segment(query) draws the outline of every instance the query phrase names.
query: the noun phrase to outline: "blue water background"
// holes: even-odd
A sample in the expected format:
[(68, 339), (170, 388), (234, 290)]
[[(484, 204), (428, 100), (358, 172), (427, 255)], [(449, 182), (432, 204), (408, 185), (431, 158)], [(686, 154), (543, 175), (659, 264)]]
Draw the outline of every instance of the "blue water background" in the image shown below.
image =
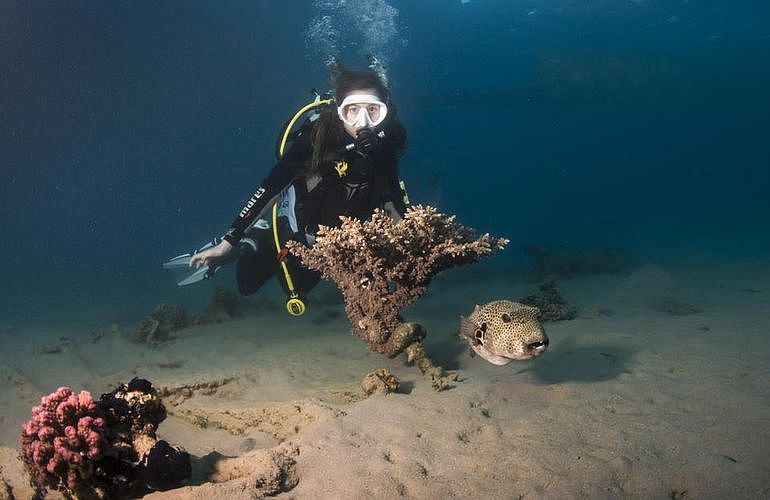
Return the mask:
[[(410, 136), (410, 148), (400, 167), (413, 202), (432, 202), (478, 230), (512, 238), (504, 258), (522, 263), (521, 244), (541, 244), (563, 250), (618, 246), (651, 258), (705, 255), (724, 260), (770, 258), (770, 161), (767, 138), (770, 127), (770, 3), (749, 1), (474, 1), (394, 1), (407, 44), (388, 68), (394, 96)], [(221, 234), (272, 164), (275, 136), (282, 122), (308, 99), (310, 87), (325, 88), (323, 63), (309, 56), (303, 33), (315, 10), (309, 1), (89, 2), (4, 1), (0, 7), (0, 273), (3, 286), (0, 319), (11, 323), (83, 321), (100, 310), (114, 321), (134, 322), (158, 301), (185, 302), (209, 293), (208, 285), (179, 290), (159, 263)], [(359, 64), (360, 52), (343, 54), (350, 65)], [(218, 282), (231, 284), (230, 270)]]

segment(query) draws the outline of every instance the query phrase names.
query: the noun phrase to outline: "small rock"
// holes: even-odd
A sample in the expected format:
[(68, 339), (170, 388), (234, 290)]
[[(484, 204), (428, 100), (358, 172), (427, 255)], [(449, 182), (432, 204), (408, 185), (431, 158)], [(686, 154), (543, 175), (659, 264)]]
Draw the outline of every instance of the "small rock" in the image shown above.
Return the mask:
[(362, 389), (368, 396), (376, 392), (380, 392), (386, 394), (394, 392), (398, 389), (399, 383), (398, 379), (386, 368), (381, 368), (367, 374), (361, 384)]

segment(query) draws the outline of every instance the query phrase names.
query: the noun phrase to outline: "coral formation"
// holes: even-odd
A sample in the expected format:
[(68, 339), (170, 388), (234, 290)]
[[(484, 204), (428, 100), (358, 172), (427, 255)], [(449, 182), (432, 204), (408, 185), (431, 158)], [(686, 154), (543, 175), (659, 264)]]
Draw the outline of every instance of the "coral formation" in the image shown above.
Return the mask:
[(92, 480), (105, 448), (105, 422), (90, 393), (84, 390), (75, 395), (69, 387), (61, 387), (54, 392), (42, 398), (40, 404), (32, 408), (32, 418), (24, 424), (21, 436), (21, 457), (36, 485), (40, 487), (67, 490), (78, 496), (99, 496)]
[(191, 475), (191, 464), (189, 454), (171, 445), (164, 440), (160, 440), (150, 448), (137, 465), (137, 474), (148, 488), (162, 491), (177, 487)]
[(222, 323), (244, 314), (244, 310), (247, 303), (237, 294), (231, 290), (224, 287), (216, 286), (208, 303), (202, 313), (194, 317), (194, 324), (203, 324)]
[(399, 381), (391, 371), (386, 368), (381, 368), (371, 372), (366, 375), (361, 384), (363, 390), (365, 394), (370, 395), (376, 392), (386, 394), (397, 391), (399, 385)]
[(145, 342), (152, 345), (160, 343), (168, 340), (171, 332), (187, 327), (192, 323), (181, 305), (160, 304), (155, 309), (152, 314), (142, 319), (135, 329), (135, 339), (141, 342)]
[(555, 281), (547, 281), (542, 283), (538, 292), (518, 299), (518, 302), (531, 306), (537, 307), (540, 312), (538, 319), (543, 322), (551, 322), (565, 320), (571, 320), (577, 317), (578, 311), (576, 308), (570, 305), (562, 298), (557, 289)]
[(108, 438), (114, 448), (126, 458), (132, 462), (136, 462), (149, 451), (156, 441), (156, 431), (159, 425), (166, 417), (166, 410), (159, 397), (157, 392), (148, 381), (136, 378), (127, 384), (122, 384), (111, 392), (101, 396), (99, 403), (103, 409), (108, 426), (109, 432)]
[(267, 309), (275, 310), (279, 307), (266, 298), (258, 303), (251, 303), (244, 300), (234, 292), (224, 287), (215, 287), (209, 302), (200, 314), (194, 313), (188, 314), (181, 305), (159, 304), (152, 313), (144, 318), (138, 323), (134, 333), (134, 339), (139, 342), (143, 342), (153, 346), (169, 340), (173, 332), (192, 326), (226, 322), (236, 317), (259, 313)]
[[(399, 313), (403, 307), (416, 301), (425, 293), (432, 278), (441, 271), (460, 265), (475, 262), (508, 244), (508, 239), (494, 238), (487, 234), (477, 237), (472, 229), (456, 224), (454, 216), (447, 216), (428, 206), (415, 206), (408, 209), (402, 220), (396, 221), (380, 210), (376, 210), (368, 222), (341, 216), (341, 227), (320, 226), (315, 243), (311, 248), (295, 242), (288, 242), (289, 251), (300, 258), (305, 266), (321, 272), (324, 278), (333, 280), (341, 291), (345, 301), (345, 309), (355, 335), (364, 340), (370, 349), (388, 357), (395, 357), (409, 348), (411, 360), (417, 363), (423, 373), (435, 380), (441, 377), (441, 370), (430, 362), (421, 345), (426, 330), (418, 325), (404, 323)], [(438, 389), (445, 387), (441, 382), (433, 384)]]
[(140, 494), (153, 489), (165, 489), (177, 486), (191, 474), (190, 458), (186, 452), (157, 439), (155, 431), (167, 413), (155, 390), (148, 381), (135, 378), (128, 384), (123, 384), (97, 401), (86, 390), (76, 394), (68, 387), (61, 387), (51, 394), (42, 398), (40, 404), (32, 409), (32, 418), (23, 426), (21, 436), (21, 457), (34, 485), (39, 489), (51, 488), (79, 498), (104, 498)]
[(628, 251), (613, 249), (597, 249), (574, 252), (559, 252), (547, 249), (543, 246), (533, 245), (523, 247), (523, 252), (534, 259), (534, 276), (536, 281), (573, 278), (582, 276), (599, 274), (616, 273), (627, 270), (634, 265), (634, 258)]
[(240, 297), (234, 292), (226, 288), (220, 286), (215, 288), (207, 308), (212, 310), (224, 312), (223, 313), (230, 317), (237, 315), (237, 311), (241, 301)]

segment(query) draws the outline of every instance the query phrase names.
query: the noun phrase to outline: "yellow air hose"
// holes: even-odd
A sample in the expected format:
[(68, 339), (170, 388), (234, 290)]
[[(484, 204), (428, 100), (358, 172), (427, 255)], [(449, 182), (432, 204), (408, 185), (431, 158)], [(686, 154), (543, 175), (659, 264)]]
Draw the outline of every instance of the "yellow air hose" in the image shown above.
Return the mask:
[[(305, 313), (306, 307), (305, 303), (301, 300), (296, 290), (284, 258), (281, 254), (282, 250), (278, 234), (277, 219), (277, 213), (278, 203), (276, 202), (273, 206), (272, 222), (273, 232), (277, 252), (290, 296), (286, 303), (286, 308), (289, 314), (293, 316), (299, 316)], [(326, 105), (331, 103), (332, 99), (325, 99), (312, 102), (301, 108), (291, 119), (283, 134), (279, 148), (279, 157), (283, 157), (284, 151), (288, 138), (295, 123), (307, 111), (316, 107)]]
[(283, 272), (288, 289), (290, 293), (290, 297), (286, 303), (286, 308), (289, 314), (293, 316), (299, 316), (305, 313), (306, 306), (299, 296), (295, 289), (294, 284), (283, 256), (281, 256), (282, 251), (278, 234), (277, 223), (277, 208), (278, 204), (273, 204), (273, 212), (272, 219), (273, 233), (280, 264)]

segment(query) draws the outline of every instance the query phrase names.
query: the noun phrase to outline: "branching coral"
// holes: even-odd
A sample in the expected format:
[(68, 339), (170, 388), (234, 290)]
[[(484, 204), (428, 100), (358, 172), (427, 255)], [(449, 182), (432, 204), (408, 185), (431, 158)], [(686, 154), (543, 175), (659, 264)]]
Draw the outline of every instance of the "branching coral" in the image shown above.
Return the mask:
[(128, 384), (123, 384), (97, 401), (86, 390), (75, 395), (70, 388), (64, 387), (41, 399), (41, 404), (32, 408), (32, 418), (23, 425), (21, 437), (21, 456), (34, 485), (40, 489), (50, 488), (62, 491), (65, 495), (80, 498), (99, 498), (138, 495), (153, 489), (164, 489), (178, 485), (191, 474), (189, 454), (156, 439), (155, 431), (167, 413), (155, 390), (148, 381), (136, 378)]
[(380, 210), (376, 210), (368, 222), (342, 216), (342, 225), (336, 228), (320, 226), (315, 244), (310, 248), (290, 241), (289, 250), (300, 258), (305, 266), (321, 272), (326, 279), (333, 280), (341, 290), (345, 300), (346, 310), (355, 334), (367, 342), (370, 349), (389, 357), (394, 357), (416, 344), (407, 351), (423, 372), (435, 379), (440, 377), (440, 372), (429, 360), (422, 349), (421, 342), (426, 330), (419, 325), (403, 322), (399, 312), (403, 307), (416, 301), (425, 293), (432, 278), (443, 270), (476, 261), (505, 246), (509, 241), (503, 238), (494, 238), (487, 234), (477, 237), (472, 229), (457, 224), (454, 216), (446, 216), (430, 206), (415, 206), (408, 209), (402, 220), (396, 221)]

